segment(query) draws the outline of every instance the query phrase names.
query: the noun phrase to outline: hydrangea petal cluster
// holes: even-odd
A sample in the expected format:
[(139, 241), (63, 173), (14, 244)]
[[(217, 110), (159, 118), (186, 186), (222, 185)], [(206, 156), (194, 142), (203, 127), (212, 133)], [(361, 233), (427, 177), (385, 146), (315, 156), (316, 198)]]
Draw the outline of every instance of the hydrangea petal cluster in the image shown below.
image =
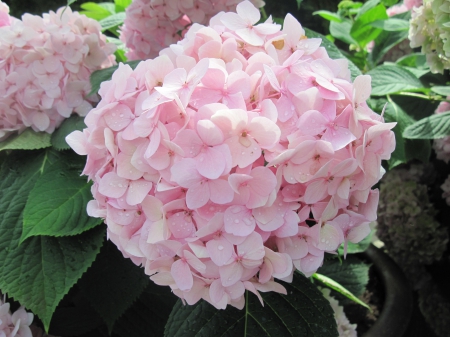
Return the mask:
[[(228, 12), (235, 11), (236, 5), (243, 0), (215, 0), (211, 1), (199, 0), (181, 1), (183, 0), (134, 0), (126, 10), (126, 16), (121, 31), (120, 38), (126, 45), (129, 50), (125, 56), (130, 60), (143, 60), (156, 57), (161, 50), (182, 39), (187, 28), (194, 23), (207, 24), (211, 17), (222, 11)], [(258, 8), (265, 6), (263, 0), (250, 0)]]
[(418, 8), (414, 7), (412, 11), (412, 17), (410, 21), (409, 40), (412, 48), (421, 47), (422, 53), (426, 54), (428, 64), (433, 73), (442, 73), (444, 69), (450, 69), (450, 27), (447, 25), (450, 20), (450, 2), (447, 0), (424, 0), (423, 5)]
[(142, 265), (155, 283), (170, 286), (175, 294), (192, 304), (203, 298), (218, 308), (224, 308), (229, 304), (242, 309), (246, 289), (259, 295), (260, 291), (286, 291), (273, 279), (292, 280), (293, 266), (309, 277), (322, 265), (325, 252), (334, 253), (341, 243), (358, 242), (370, 233), (369, 222), (375, 220), (379, 192), (370, 188), (382, 177), (381, 159), (388, 159), (395, 146), (394, 123), (386, 123), (365, 104), (371, 92), (370, 76), (359, 76), (352, 84), (346, 59), (332, 60), (321, 45), (321, 39), (309, 39), (298, 21), (288, 13), (283, 29), (269, 20), (262, 24), (242, 28), (239, 20), (257, 21), (259, 11), (247, 1), (237, 6), (237, 13), (220, 13), (212, 19), (208, 27), (194, 23), (183, 40), (162, 51), (158, 58), (141, 62), (134, 71), (127, 65), (120, 64), (111, 81), (103, 83), (99, 92), (103, 100), (85, 117), (86, 129), (71, 134), (65, 139), (78, 154), (87, 156), (87, 162), (83, 173), (93, 180), (92, 192), (95, 199), (88, 204), (88, 214), (106, 219), (109, 237), (136, 265)]
[(89, 74), (98, 69), (110, 66), (114, 63), (114, 45), (106, 43), (106, 38), (101, 32), (101, 28), (98, 22), (76, 12), (72, 12), (70, 8), (61, 8), (56, 12), (50, 12), (42, 17), (24, 14), (21, 20), (12, 17), (4, 18), (4, 4), (0, 2), (0, 70), (0, 141), (15, 131), (21, 131), (28, 126), (37, 131), (44, 131), (50, 133), (66, 118), (74, 112), (84, 116), (92, 107), (91, 103), (98, 101), (97, 95), (86, 97), (90, 91)]
[(334, 297), (330, 295), (331, 290), (327, 288), (319, 288), (324, 296), (329, 302), (334, 312), (334, 316), (336, 321), (339, 335), (339, 337), (357, 337), (356, 324), (351, 324), (346, 315), (345, 314), (343, 306), (339, 305), (339, 301), (337, 301)]
[(0, 300), (0, 337), (32, 337), (32, 333), (30, 327), (33, 320), (34, 316), (31, 312), (26, 312), (23, 306), (11, 314), (10, 308), (10, 304), (6, 302), (6, 303)]
[[(438, 159), (445, 161), (447, 163), (449, 163), (450, 159), (450, 136), (447, 136), (439, 139), (435, 139), (433, 142), (433, 148), (435, 151)], [(435, 112), (435, 114), (439, 114), (441, 113), (450, 111), (450, 103), (443, 101), (445, 102), (441, 102)], [(450, 100), (450, 96), (446, 98)]]

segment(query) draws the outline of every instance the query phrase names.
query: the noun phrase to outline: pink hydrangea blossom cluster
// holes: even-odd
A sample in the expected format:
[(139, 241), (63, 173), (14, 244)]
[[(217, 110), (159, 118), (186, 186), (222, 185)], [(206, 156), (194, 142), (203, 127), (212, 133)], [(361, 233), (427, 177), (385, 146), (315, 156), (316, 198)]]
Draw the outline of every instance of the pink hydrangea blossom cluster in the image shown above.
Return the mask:
[(30, 328), (30, 324), (32, 323), (34, 316), (32, 313), (25, 311), (24, 307), (21, 307), (12, 314), (10, 310), (10, 303), (5, 303), (0, 300), (0, 337), (32, 337), (32, 333)]
[[(449, 163), (450, 159), (450, 135), (439, 139), (435, 139), (433, 142), (433, 148), (435, 151), (438, 159), (445, 161), (447, 163)], [(450, 103), (443, 101), (445, 102), (441, 102), (435, 112), (435, 114), (439, 114), (445, 112), (450, 111)], [(446, 98), (450, 100), (450, 96)]]
[(95, 70), (113, 65), (114, 61), (113, 53), (115, 48), (113, 44), (107, 44), (98, 22), (76, 12), (72, 12), (70, 8), (61, 8), (56, 12), (51, 12), (40, 17), (24, 13), (21, 20), (9, 16), (5, 5), (0, 2), (0, 141), (14, 132), (29, 127), (36, 131), (44, 131), (50, 133), (66, 118), (74, 112), (84, 116), (92, 107), (91, 103), (98, 101), (97, 95), (85, 98), (90, 91), (89, 75)]
[[(211, 17), (222, 11), (228, 12), (235, 11), (236, 5), (243, 0), (215, 0), (211, 1), (201, 0), (192, 0), (188, 1), (174, 0), (134, 0), (126, 10), (126, 17), (123, 25), (121, 29), (120, 39), (125, 43), (128, 49), (126, 56), (129, 60), (143, 60), (156, 57), (161, 50), (180, 40), (186, 31), (187, 27), (194, 23), (207, 24)], [(263, 0), (250, 0), (257, 8), (265, 6)]]
[(286, 292), (274, 279), (292, 280), (294, 267), (309, 277), (322, 265), (325, 253), (335, 253), (341, 243), (358, 242), (370, 233), (369, 223), (377, 218), (378, 191), (370, 188), (382, 177), (381, 159), (388, 159), (395, 146), (394, 123), (384, 123), (382, 117), (371, 110), (366, 103), (371, 91), (370, 75), (358, 76), (352, 84), (346, 59), (330, 59), (319, 38), (307, 38), (299, 22), (288, 13), (283, 28), (269, 20), (259, 25), (260, 13), (249, 1), (238, 4), (237, 13), (220, 13), (211, 19), (209, 26), (193, 24), (183, 40), (162, 51), (158, 58), (141, 62), (134, 71), (127, 65), (120, 64), (111, 81), (103, 83), (99, 92), (103, 100), (85, 117), (86, 129), (71, 134), (65, 139), (78, 154), (87, 156), (87, 162), (83, 173), (93, 180), (92, 192), (95, 199), (88, 203), (88, 214), (104, 218), (108, 227), (108, 236), (135, 264), (144, 266), (146, 274), (157, 284), (170, 286), (175, 294), (191, 305), (202, 298), (219, 308), (224, 308), (229, 304), (242, 309), (246, 289), (258, 295), (260, 291)]

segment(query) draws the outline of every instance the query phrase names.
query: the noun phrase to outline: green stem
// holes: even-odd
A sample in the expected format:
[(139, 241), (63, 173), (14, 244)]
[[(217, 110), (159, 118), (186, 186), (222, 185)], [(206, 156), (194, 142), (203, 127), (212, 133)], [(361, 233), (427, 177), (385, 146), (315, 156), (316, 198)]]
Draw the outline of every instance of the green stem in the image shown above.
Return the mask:
[(259, 9), (261, 10), (260, 11), (262, 15), (262, 20), (265, 21), (266, 21), (268, 17), (264, 7), (263, 7)]
[(437, 96), (432, 95), (428, 95), (411, 92), (398, 92), (393, 94), (405, 96), (415, 97), (427, 100), (434, 101), (443, 101), (450, 102), (450, 100), (448, 99), (443, 99), (442, 96), (436, 95)]
[(245, 311), (246, 309), (245, 316), (245, 324), (244, 333), (244, 337), (247, 336), (247, 328), (248, 312), (248, 290), (245, 291), (246, 295), (244, 296), (246, 296), (245, 301)]

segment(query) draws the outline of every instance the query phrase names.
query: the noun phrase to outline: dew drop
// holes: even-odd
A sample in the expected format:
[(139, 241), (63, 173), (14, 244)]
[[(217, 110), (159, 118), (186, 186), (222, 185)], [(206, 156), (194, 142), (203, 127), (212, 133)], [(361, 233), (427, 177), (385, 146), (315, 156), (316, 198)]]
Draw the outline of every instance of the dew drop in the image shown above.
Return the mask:
[(329, 240), (325, 240), (327, 241), (324, 243), (329, 244)]
[(245, 155), (245, 152), (242, 152), (241, 155)]
[(234, 223), (238, 224), (240, 222), (237, 218), (236, 220), (235, 218)]
[(115, 117), (116, 115), (116, 113), (112, 113), (112, 116)]
[(179, 217), (180, 215), (180, 213), (176, 213), (176, 216)]
[(321, 242), (325, 242), (325, 238), (324, 240), (322, 237)]
[(252, 223), (251, 219), (247, 218), (244, 218), (243, 220), (246, 225), (248, 226), (252, 225), (253, 221)]
[(209, 209), (210, 211), (214, 211), (215, 209), (215, 207), (214, 206), (210, 206)]
[(222, 245), (219, 245), (218, 248), (218, 250), (222, 251), (224, 248)]
[(118, 187), (121, 188), (124, 186), (122, 184), (118, 184)]
[(129, 217), (129, 213), (126, 213), (125, 216), (128, 217)]
[(124, 118), (122, 117), (125, 115), (121, 114), (119, 116), (120, 118)]

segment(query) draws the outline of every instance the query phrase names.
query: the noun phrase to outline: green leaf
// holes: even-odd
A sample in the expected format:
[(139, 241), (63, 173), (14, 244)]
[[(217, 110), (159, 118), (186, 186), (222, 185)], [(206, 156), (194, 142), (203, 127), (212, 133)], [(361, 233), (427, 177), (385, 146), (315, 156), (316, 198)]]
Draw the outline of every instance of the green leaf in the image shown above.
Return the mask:
[[(169, 287), (163, 286), (159, 286), (150, 281), (148, 286), (131, 307), (125, 311), (123, 315), (116, 321), (113, 332), (121, 337), (140, 336), (163, 336), (165, 326), (173, 307), (177, 301), (178, 297), (173, 294)], [(145, 320), (142, 320), (142, 313), (146, 313)]]
[(408, 31), (403, 31), (391, 32), (383, 31), (375, 40), (375, 44), (370, 55), (373, 63), (378, 64), (389, 51), (393, 47), (408, 38)]
[(403, 91), (419, 90), (423, 88), (423, 85), (417, 77), (409, 71), (400, 66), (392, 65), (381, 65), (369, 71), (367, 74), (372, 76), (372, 96), (382, 96)]
[[(335, 45), (331, 42), (324, 36), (318, 33), (304, 27), (306, 35), (309, 38), (321, 38), (322, 42), (321, 46), (325, 48), (327, 51), (330, 58), (335, 59), (339, 59), (341, 58), (346, 59), (346, 58)], [(348, 65), (351, 73), (352, 79), (354, 79), (358, 76), (361, 75), (361, 71), (356, 67), (354, 63), (347, 59), (349, 64)]]
[[(326, 259), (323, 265), (319, 270), (319, 274), (323, 275), (335, 281), (345, 288), (350, 292), (357, 297), (363, 294), (369, 281), (369, 269), (371, 265), (364, 262), (354, 255), (349, 255), (342, 263), (338, 258)], [(333, 290), (333, 296), (336, 295), (336, 298), (341, 302), (346, 303), (350, 303), (351, 299), (349, 300), (346, 296), (341, 294), (337, 291), (335, 294)]]
[(262, 294), (264, 301), (264, 308), (256, 297), (247, 291), (245, 308), (241, 311), (230, 306), (225, 310), (218, 310), (204, 300), (192, 306), (183, 306), (179, 300), (171, 313), (165, 329), (165, 337), (217, 336), (240, 336), (244, 337), (253, 336), (266, 336), (325, 337), (338, 336), (334, 315), (329, 303), (311, 281), (298, 273), (294, 273), (294, 279), (292, 284), (280, 282), (286, 289), (288, 295), (283, 295), (272, 292)]
[(18, 152), (12, 153), (3, 160), (0, 169), (0, 288), (2, 292), (18, 301), (39, 316), (47, 331), (53, 313), (58, 303), (91, 264), (95, 258), (102, 244), (104, 235), (104, 228), (100, 226), (77, 236), (57, 238), (44, 236), (30, 238), (19, 246), (22, 229), (23, 212), (28, 195), (39, 177), (50, 165), (60, 159), (60, 155), (52, 151)]
[(445, 96), (445, 97), (450, 96), (450, 86), (434, 86), (430, 88), (432, 89), (431, 90), (436, 93), (440, 95)]
[(357, 18), (357, 19), (353, 24), (350, 31), (350, 35), (357, 41), (359, 46), (363, 48), (370, 42), (374, 40), (382, 31), (382, 29), (373, 27), (371, 24), (375, 21), (387, 19), (388, 17), (386, 12), (386, 8), (381, 4), (368, 10), (363, 14)]
[(390, 169), (400, 164), (405, 163), (415, 158), (420, 160), (423, 162), (428, 162), (431, 151), (430, 141), (421, 140), (414, 140), (404, 139), (403, 132), (407, 127), (415, 122), (414, 117), (405, 112), (406, 109), (395, 102), (390, 98), (389, 104), (386, 106), (385, 115), (384, 115), (386, 122), (397, 122), (397, 126), (393, 129), (396, 139), (396, 147), (394, 151), (391, 155), (391, 159), (388, 161)]
[(114, 0), (116, 9), (116, 12), (124, 12), (127, 7), (131, 4), (132, 0)]
[[(375, 231), (373, 229), (368, 236), (358, 243), (354, 243), (350, 242), (347, 243), (347, 255), (350, 254), (355, 254), (364, 252), (370, 245), (373, 235)], [(338, 248), (338, 252), (340, 256), (344, 256), (344, 246), (343, 244)]]
[(92, 306), (104, 320), (108, 327), (110, 332), (115, 322), (133, 303), (145, 289), (149, 283), (149, 278), (145, 274), (143, 269), (137, 266), (129, 259), (124, 257), (115, 244), (108, 240), (102, 248), (100, 253), (95, 261), (80, 281), (79, 286), (81, 290)]
[(321, 10), (313, 12), (313, 15), (318, 15), (325, 19), (329, 21), (341, 22), (343, 21), (341, 17), (336, 13), (324, 10)]
[(406, 55), (400, 58), (396, 61), (396, 64), (406, 67), (412, 67), (420, 69), (429, 69), (429, 65), (427, 63), (426, 59), (426, 55), (425, 55), (421, 53), (411, 53), (413, 54)]
[(405, 129), (403, 133), (403, 137), (411, 139), (438, 139), (450, 135), (450, 111), (430, 116), (420, 120), (409, 126)]
[(78, 0), (67, 0), (67, 6), (69, 6), (77, 1)]
[(79, 234), (94, 227), (102, 223), (101, 219), (89, 217), (86, 211), (87, 202), (92, 199), (92, 195), (90, 191), (92, 183), (88, 183), (85, 177), (80, 176), (78, 170), (69, 167), (65, 162), (65, 157), (60, 160), (50, 165), (42, 175), (38, 179), (34, 187), (30, 192), (24, 211), (23, 230), (20, 242), (21, 243), (31, 236), (44, 235), (57, 237), (64, 236), (69, 236)]
[(388, 18), (390, 19), (382, 20), (378, 20), (371, 23), (369, 24), (373, 27), (379, 28), (388, 31), (392, 32), (393, 31), (408, 31), (410, 26), (409, 21), (400, 19), (392, 18)]
[(371, 311), (370, 307), (365, 303), (363, 302), (348, 290), (344, 287), (330, 278), (326, 276), (316, 273), (312, 275), (312, 277), (318, 280), (326, 286), (330, 288), (344, 296), (357, 303), (364, 307), (365, 307)]
[(95, 20), (99, 21), (108, 17), (115, 13), (114, 6), (113, 4), (112, 8), (107, 8), (110, 6), (104, 6), (104, 4), (99, 4), (91, 2), (87, 2), (80, 5), (80, 7), (85, 10), (80, 12), (80, 13), (86, 15), (86, 16)]
[(70, 149), (70, 147), (64, 138), (72, 132), (76, 130), (82, 131), (86, 126), (84, 122), (84, 117), (82, 117), (77, 115), (73, 115), (66, 119), (65, 119), (58, 129), (51, 135), (51, 144), (55, 149), (60, 150), (65, 150)]
[(125, 12), (121, 12), (114, 14), (103, 19), (99, 21), (100, 24), (102, 28), (102, 31), (110, 29), (118, 26), (123, 24), (125, 17)]
[(364, 14), (373, 8), (377, 6), (380, 2), (380, 0), (370, 0), (366, 2), (361, 6), (355, 18), (357, 19)]
[(390, 7), (398, 3), (400, 1), (398, 0), (383, 0), (381, 1), (382, 3), (385, 7)]
[(0, 143), (0, 151), (5, 150), (32, 150), (46, 148), (51, 146), (50, 139), (51, 135), (45, 132), (36, 132), (30, 129), (27, 129), (20, 134), (11, 136), (4, 141)]
[[(106, 81), (110, 81), (114, 72), (118, 69), (118, 66), (114, 66), (112, 67), (95, 71), (91, 74), (90, 79), (91, 87), (92, 87), (91, 91), (88, 95), (95, 94), (96, 94), (100, 88), (101, 83), (105, 82)], [(124, 64), (130, 65), (133, 69), (142, 61), (138, 60), (137, 61), (133, 61), (125, 62)]]
[(351, 28), (353, 24), (348, 20), (344, 20), (346, 21), (339, 22), (331, 21), (330, 24), (330, 28), (329, 26), (330, 33), (333, 37), (342, 41), (348, 44), (353, 44), (357, 45), (357, 41), (353, 39), (353, 38), (350, 33)]

